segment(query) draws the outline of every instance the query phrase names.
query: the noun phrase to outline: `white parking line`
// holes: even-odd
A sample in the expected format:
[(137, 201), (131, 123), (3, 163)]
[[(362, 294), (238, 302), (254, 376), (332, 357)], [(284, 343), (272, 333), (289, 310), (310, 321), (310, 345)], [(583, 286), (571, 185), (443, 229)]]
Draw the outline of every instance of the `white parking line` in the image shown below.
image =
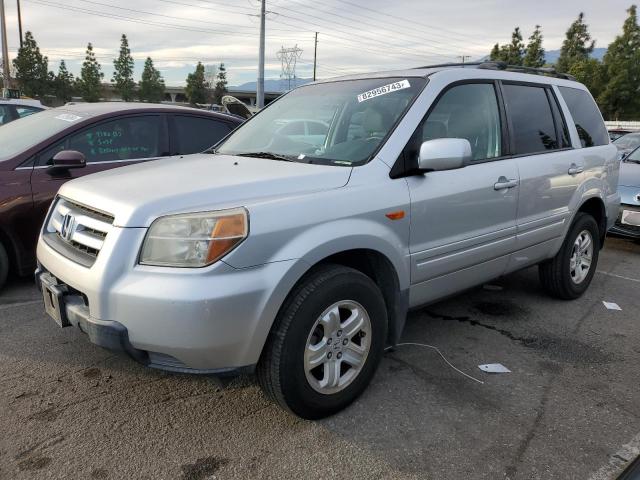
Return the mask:
[(29, 301), (22, 302), (18, 302), (4, 305), (0, 305), (0, 310), (4, 310), (9, 309), (15, 307), (38, 304), (38, 303), (42, 303), (42, 302), (43, 301), (41, 299)]
[(627, 466), (631, 462), (640, 454), (640, 434), (638, 434), (628, 443), (622, 446), (621, 450), (610, 456), (609, 462), (589, 477), (589, 480), (611, 480), (617, 477)]
[(629, 281), (640, 283), (640, 279), (637, 279), (620, 275), (615, 274), (599, 270), (598, 269), (597, 273), (626, 280)]

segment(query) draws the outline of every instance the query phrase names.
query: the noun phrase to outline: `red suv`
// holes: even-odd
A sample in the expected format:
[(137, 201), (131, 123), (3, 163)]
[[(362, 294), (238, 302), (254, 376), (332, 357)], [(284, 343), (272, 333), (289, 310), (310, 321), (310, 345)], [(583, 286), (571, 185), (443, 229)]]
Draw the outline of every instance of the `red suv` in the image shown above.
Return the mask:
[(0, 288), (4, 283), (10, 268), (20, 275), (31, 274), (35, 268), (35, 248), (39, 230), (54, 195), (65, 181), (99, 171), (168, 156), (202, 152), (214, 145), (244, 120), (234, 116), (183, 107), (137, 103), (97, 103), (71, 105), (43, 111), (3, 126), (0, 130)]

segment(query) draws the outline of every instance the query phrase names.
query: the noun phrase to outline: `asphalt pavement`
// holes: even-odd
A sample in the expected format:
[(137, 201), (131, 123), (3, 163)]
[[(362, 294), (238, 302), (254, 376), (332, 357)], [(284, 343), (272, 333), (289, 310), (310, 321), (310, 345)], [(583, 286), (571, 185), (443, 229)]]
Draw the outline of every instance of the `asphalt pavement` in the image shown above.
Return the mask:
[[(436, 346), (453, 365), (482, 384), (452, 369), (433, 348), (408, 345), (387, 353), (370, 387), (354, 405), (339, 414), (319, 422), (301, 421), (268, 402), (251, 377), (240, 377), (223, 384), (211, 378), (166, 373), (142, 367), (127, 358), (89, 344), (83, 334), (72, 328), (59, 329), (43, 312), (39, 294), (29, 279), (14, 279), (0, 295), (0, 479), (243, 479), (247, 478), (304, 479), (578, 479), (599, 480), (615, 478), (640, 451), (640, 243), (609, 238), (592, 285), (584, 297), (571, 303), (548, 298), (539, 286), (535, 267), (411, 313), (402, 341)], [(487, 363), (503, 363), (512, 373), (487, 374), (477, 367)], [(616, 302), (622, 311), (607, 310), (602, 301)]]

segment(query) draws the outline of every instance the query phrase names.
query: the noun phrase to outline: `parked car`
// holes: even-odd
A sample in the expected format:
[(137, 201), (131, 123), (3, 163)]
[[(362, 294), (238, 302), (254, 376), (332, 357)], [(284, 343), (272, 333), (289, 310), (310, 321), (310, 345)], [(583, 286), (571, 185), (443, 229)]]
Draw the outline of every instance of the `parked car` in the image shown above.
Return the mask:
[[(496, 63), (479, 68), (424, 68), (342, 78), (302, 86), (276, 100), (226, 138), (211, 155), (194, 155), (179, 162), (172, 158), (93, 175), (64, 184), (49, 213), (38, 242), (39, 278), (47, 313), (61, 326), (78, 325), (94, 344), (123, 350), (147, 366), (174, 371), (214, 374), (255, 371), (263, 390), (281, 406), (305, 418), (320, 418), (344, 408), (367, 387), (386, 348), (399, 342), (408, 310), (538, 263), (542, 285), (550, 294), (563, 299), (579, 298), (591, 283), (606, 232), (616, 221), (620, 200), (617, 190), (619, 165), (598, 108), (585, 86), (567, 79), (496, 70)], [(309, 142), (275, 134), (282, 125), (295, 118), (330, 125), (320, 148)]]
[[(94, 104), (76, 104), (44, 111), (0, 128), (0, 288), (4, 282), (10, 266), (20, 275), (32, 274), (36, 266), (35, 249), (39, 230), (54, 195), (65, 181), (95, 172), (172, 155), (200, 152), (216, 143), (242, 122), (238, 118), (189, 108), (135, 103), (98, 103)], [(76, 151), (82, 155), (68, 155), (68, 151)], [(178, 156), (171, 161), (182, 162)]]
[(619, 154), (619, 158), (621, 159), (640, 146), (640, 132), (633, 133), (629, 133), (617, 139), (612, 143), (618, 148)]
[(610, 139), (612, 142), (625, 135), (634, 132), (634, 130), (622, 129), (617, 128), (615, 129), (609, 129), (608, 132)]
[(621, 209), (615, 225), (611, 231), (614, 233), (631, 238), (640, 239), (640, 148), (637, 148), (624, 159), (621, 165), (618, 190), (621, 196)]
[(10, 122), (41, 111), (47, 108), (38, 101), (37, 100), (23, 99), (8, 99), (0, 98), (0, 126), (4, 125)]

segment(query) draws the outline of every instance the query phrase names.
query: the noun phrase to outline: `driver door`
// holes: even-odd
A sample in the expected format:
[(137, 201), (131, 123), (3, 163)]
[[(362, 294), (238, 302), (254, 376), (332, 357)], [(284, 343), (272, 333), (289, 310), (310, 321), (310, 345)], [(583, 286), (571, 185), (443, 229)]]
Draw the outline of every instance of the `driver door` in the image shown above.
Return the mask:
[(416, 306), (475, 285), (499, 276), (505, 271), (516, 242), (516, 216), (519, 180), (517, 162), (505, 156), (507, 148), (504, 125), (504, 112), (493, 81), (477, 83), (467, 83), (451, 86), (442, 93), (415, 133), (412, 141), (417, 146), (416, 155), (422, 142), (438, 138), (463, 138), (469, 140), (472, 148), (472, 160), (469, 166), (455, 170), (430, 172), (407, 177), (411, 198), (410, 258), (411, 262), (411, 305)]

